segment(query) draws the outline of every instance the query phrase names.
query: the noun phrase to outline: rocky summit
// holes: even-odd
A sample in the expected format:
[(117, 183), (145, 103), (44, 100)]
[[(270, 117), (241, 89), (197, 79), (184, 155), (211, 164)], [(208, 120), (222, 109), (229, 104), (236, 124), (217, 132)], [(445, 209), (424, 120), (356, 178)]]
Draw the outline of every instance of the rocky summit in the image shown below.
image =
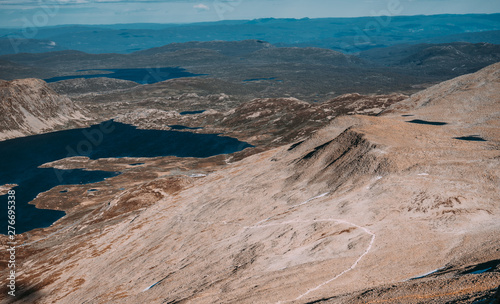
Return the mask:
[[(223, 156), (201, 159), (156, 158), (140, 160), (148, 170), (134, 169), (123, 160), (68, 159), (45, 165), (60, 168), (120, 169), (126, 173), (96, 185), (97, 194), (83, 194), (81, 186), (70, 187), (65, 205), (57, 205), (69, 214), (50, 227), (22, 235), (24, 244), (18, 247), (20, 291), (16, 303), (465, 303), (494, 300), (496, 289), (500, 284), (499, 262), (500, 258), (500, 187), (500, 66), (499, 62), (472, 74), (465, 75), (434, 86), (391, 105), (376, 116), (358, 115), (338, 116), (325, 126), (301, 135), (302, 140), (277, 146), (235, 161)], [(33, 201), (41, 208), (56, 203), (50, 191)], [(261, 112), (252, 111), (256, 119), (268, 116), (262, 99), (253, 103)], [(24, 83), (1, 83), (11, 95)], [(39, 81), (27, 80), (37, 84), (34, 94), (50, 93)], [(294, 100), (292, 109), (311, 109), (308, 104)], [(237, 110), (247, 117), (250, 113), (243, 106)], [(57, 104), (63, 108), (66, 99), (62, 98)]]

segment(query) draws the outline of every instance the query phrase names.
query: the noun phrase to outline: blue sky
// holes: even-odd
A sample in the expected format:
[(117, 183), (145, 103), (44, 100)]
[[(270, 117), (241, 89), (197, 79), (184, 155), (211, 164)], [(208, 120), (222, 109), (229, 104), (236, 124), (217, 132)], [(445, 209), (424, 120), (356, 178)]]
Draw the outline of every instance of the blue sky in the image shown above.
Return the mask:
[(182, 23), (236, 19), (249, 19), (273, 17), (278, 18), (290, 18), (351, 17), (381, 15), (412, 15), (423, 14), (427, 15), (449, 13), (457, 14), (474, 13), (500, 13), (500, 0), (494, 0), (206, 0), (169, 0), (165, 1), (155, 0), (0, 0), (0, 27), (8, 27), (37, 26), (67, 24), (102, 24), (125, 23)]

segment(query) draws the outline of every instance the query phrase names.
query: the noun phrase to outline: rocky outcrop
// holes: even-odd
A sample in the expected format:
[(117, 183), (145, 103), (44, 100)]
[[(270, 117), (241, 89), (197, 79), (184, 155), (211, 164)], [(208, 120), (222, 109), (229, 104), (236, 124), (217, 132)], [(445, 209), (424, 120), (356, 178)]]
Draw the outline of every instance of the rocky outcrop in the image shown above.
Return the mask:
[(41, 133), (53, 130), (57, 128), (76, 126), (81, 125), (87, 118), (85, 111), (74, 103), (68, 98), (59, 95), (49, 88), (44, 81), (37, 79), (21, 79), (10, 81), (0, 81), (0, 110), (2, 114), (0, 118), (0, 140)]

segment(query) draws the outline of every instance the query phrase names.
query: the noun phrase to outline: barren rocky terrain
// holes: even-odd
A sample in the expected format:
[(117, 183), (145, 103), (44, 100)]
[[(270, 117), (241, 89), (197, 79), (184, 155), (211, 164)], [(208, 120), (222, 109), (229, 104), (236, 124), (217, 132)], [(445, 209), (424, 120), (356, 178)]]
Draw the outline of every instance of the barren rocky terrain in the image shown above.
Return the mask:
[[(202, 107), (204, 114), (184, 115), (166, 106), (167, 100), (145, 102), (145, 110), (129, 113), (130, 100), (116, 105), (117, 119), (144, 127), (156, 127), (165, 123), (204, 127), (205, 132), (222, 132), (259, 145), (231, 155), (221, 155), (203, 159), (177, 158), (101, 159), (71, 158), (49, 163), (47, 167), (117, 170), (123, 174), (92, 185), (59, 186), (38, 196), (33, 203), (39, 207), (65, 210), (68, 215), (50, 227), (31, 231), (18, 237), (23, 243), (18, 249), (20, 291), (16, 303), (494, 303), (500, 283), (499, 190), (500, 178), (500, 67), (499, 63), (440, 84), (406, 98), (401, 95), (370, 96), (346, 95), (315, 105), (291, 98), (256, 99), (248, 103), (234, 102), (231, 109)], [(216, 97), (191, 95), (192, 100), (208, 102)]]

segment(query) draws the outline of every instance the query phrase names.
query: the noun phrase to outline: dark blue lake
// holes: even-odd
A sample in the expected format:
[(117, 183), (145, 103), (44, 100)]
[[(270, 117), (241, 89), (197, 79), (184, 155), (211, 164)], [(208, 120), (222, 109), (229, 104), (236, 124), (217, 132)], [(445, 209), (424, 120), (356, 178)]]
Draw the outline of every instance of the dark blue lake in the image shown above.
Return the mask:
[(467, 141), (476, 141), (483, 142), (488, 141), (477, 135), (469, 135), (471, 136), (455, 137), (453, 138), (455, 139)]
[(445, 122), (429, 121), (417, 119), (413, 119), (415, 120), (408, 121), (406, 121), (410, 123), (421, 124), (429, 125), (440, 126), (448, 124)]
[(86, 78), (84, 79), (92, 78), (105, 77), (126, 80), (133, 81), (142, 84), (150, 84), (176, 78), (201, 76), (207, 74), (195, 74), (188, 72), (184, 69), (179, 67), (163, 67), (161, 68), (147, 68), (125, 69), (105, 69), (83, 70), (79, 71), (109, 71), (109, 73), (105, 74), (74, 75), (55, 77), (43, 80), (49, 83), (64, 80), (78, 78)]
[[(38, 168), (41, 164), (73, 156), (86, 156), (92, 159), (115, 157), (151, 157), (164, 156), (195, 157), (202, 158), (220, 154), (227, 154), (239, 151), (252, 146), (233, 138), (220, 136), (213, 134), (198, 134), (187, 132), (151, 130), (141, 130), (136, 127), (112, 121), (108, 121), (88, 128), (68, 130), (13, 139), (0, 142), (0, 185), (9, 184), (17, 184), (16, 190), (16, 233), (21, 233), (37, 228), (48, 227), (55, 221), (62, 217), (66, 213), (59, 211), (38, 209), (28, 203), (34, 199), (39, 193), (46, 191), (58, 185), (83, 184), (101, 181), (109, 177), (116, 176), (120, 172), (115, 172), (76, 170), (61, 170), (50, 168)], [(7, 195), (2, 195), (0, 199), (0, 206), (1, 234), (7, 234)]]
[(199, 110), (195, 111), (185, 111), (178, 113), (181, 115), (189, 115), (200, 114), (206, 111), (207, 110)]

